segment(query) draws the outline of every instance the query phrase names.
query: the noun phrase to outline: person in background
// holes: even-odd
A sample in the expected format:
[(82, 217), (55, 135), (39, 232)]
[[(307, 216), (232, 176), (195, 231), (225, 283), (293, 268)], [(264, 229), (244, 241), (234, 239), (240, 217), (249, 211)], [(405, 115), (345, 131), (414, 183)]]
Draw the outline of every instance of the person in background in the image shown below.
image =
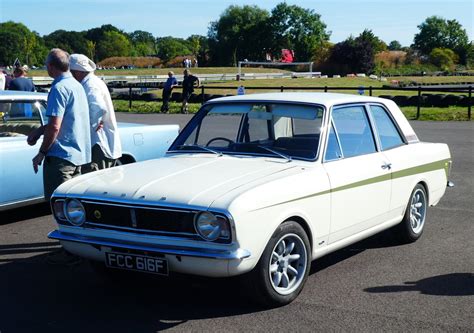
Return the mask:
[(188, 113), (188, 102), (190, 97), (194, 91), (195, 84), (196, 82), (196, 87), (200, 87), (200, 82), (199, 78), (191, 74), (191, 72), (187, 69), (185, 69), (183, 73), (184, 77), (182, 83), (183, 90), (182, 94), (183, 100), (181, 109), (181, 113)]
[(0, 91), (5, 90), (6, 90), (6, 75), (4, 70), (0, 70)]
[(93, 73), (96, 69), (95, 63), (86, 56), (81, 54), (72, 54), (70, 61), (70, 70), (75, 79), (82, 84), (86, 94), (89, 106), (92, 159), (91, 163), (82, 167), (84, 173), (109, 168), (115, 166), (117, 159), (122, 156), (122, 148), (112, 100), (107, 85), (98, 77)]
[(31, 79), (30, 79), (26, 77), (27, 71), (27, 67), (25, 66), (21, 66), (23, 67), (16, 67), (13, 72), (14, 79), (10, 82), (9, 86), (9, 90), (24, 91), (34, 92), (36, 89), (34, 84)]
[(163, 103), (161, 107), (161, 112), (166, 113), (169, 111), (169, 102), (170, 98), (173, 88), (177, 86), (178, 85), (178, 81), (177, 80), (174, 76), (174, 72), (170, 71), (168, 73), (168, 78), (164, 84), (163, 87), (162, 99)]
[[(62, 183), (81, 174), (81, 166), (91, 162), (91, 143), (89, 126), (89, 114), (87, 98), (83, 88), (72, 76), (69, 70), (69, 54), (61, 49), (56, 48), (51, 50), (46, 59), (46, 65), (49, 76), (54, 79), (48, 97), (46, 115), (48, 119), (47, 124), (30, 133), (27, 139), (27, 143), (32, 146), (36, 144), (41, 135), (45, 135), (37, 155), (32, 159), (34, 172), (37, 173), (44, 160), (43, 172), (44, 194), (48, 201), (54, 190)], [(77, 264), (81, 259), (63, 250), (52, 254), (47, 257), (48, 264)]]

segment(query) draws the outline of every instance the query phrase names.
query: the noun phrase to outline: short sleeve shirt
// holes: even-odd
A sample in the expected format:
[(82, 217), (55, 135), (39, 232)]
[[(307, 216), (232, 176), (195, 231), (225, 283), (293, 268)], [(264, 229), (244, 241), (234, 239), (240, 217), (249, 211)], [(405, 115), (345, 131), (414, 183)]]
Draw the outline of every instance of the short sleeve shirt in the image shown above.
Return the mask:
[(54, 156), (68, 161), (77, 166), (91, 162), (91, 147), (90, 126), (88, 102), (85, 92), (81, 84), (74, 79), (69, 71), (54, 80), (48, 97), (48, 101), (46, 113), (47, 117), (62, 117), (61, 127), (55, 141), (49, 150), (46, 156)]
[(166, 81), (163, 87), (164, 90), (171, 90), (171, 87), (178, 84), (177, 79), (174, 77), (169, 77)]
[(34, 92), (35, 90), (35, 86), (32, 81), (33, 80), (23, 77), (18, 77), (11, 81), (9, 85), (9, 90), (23, 91), (27, 91)]
[(182, 84), (184, 93), (189, 92), (193, 92), (194, 90), (194, 82), (198, 81), (198, 79), (196, 76), (192, 75), (188, 75), (187, 77), (184, 77)]

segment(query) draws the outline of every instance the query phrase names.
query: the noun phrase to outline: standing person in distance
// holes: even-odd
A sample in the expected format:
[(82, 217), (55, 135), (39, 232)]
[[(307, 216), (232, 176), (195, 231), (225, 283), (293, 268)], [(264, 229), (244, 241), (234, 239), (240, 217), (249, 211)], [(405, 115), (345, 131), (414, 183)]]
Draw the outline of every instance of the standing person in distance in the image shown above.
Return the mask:
[(13, 72), (14, 79), (10, 82), (9, 89), (9, 90), (24, 91), (34, 92), (36, 89), (34, 84), (31, 79), (26, 78), (27, 68), (26, 66), (21, 66), (23, 67), (16, 67)]
[(188, 102), (190, 97), (194, 91), (195, 84), (196, 82), (196, 87), (200, 87), (200, 82), (199, 78), (191, 74), (191, 70), (185, 69), (183, 73), (184, 77), (182, 83), (183, 90), (182, 94), (183, 100), (181, 109), (181, 113), (188, 113)]
[(89, 165), (83, 166), (83, 173), (109, 168), (115, 166), (117, 159), (122, 156), (122, 149), (113, 105), (109, 90), (104, 81), (94, 74), (96, 67), (95, 63), (86, 56), (81, 54), (72, 54), (70, 66), (72, 74), (76, 80), (80, 82), (84, 89), (88, 100), (90, 119), (90, 126), (92, 153), (92, 161)]
[(168, 78), (164, 84), (163, 88), (162, 97), (163, 103), (161, 107), (161, 112), (166, 114), (169, 110), (169, 102), (170, 98), (173, 88), (177, 86), (178, 85), (178, 81), (177, 80), (174, 76), (174, 72), (170, 71), (168, 73)]

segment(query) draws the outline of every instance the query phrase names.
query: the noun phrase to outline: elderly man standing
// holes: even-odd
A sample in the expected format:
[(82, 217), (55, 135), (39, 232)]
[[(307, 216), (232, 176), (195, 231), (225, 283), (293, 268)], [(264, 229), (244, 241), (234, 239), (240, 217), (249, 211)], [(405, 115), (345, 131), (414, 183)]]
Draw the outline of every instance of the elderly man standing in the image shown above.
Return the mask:
[[(40, 137), (44, 135), (43, 141), (38, 153), (32, 160), (35, 174), (44, 159), (43, 174), (44, 190), (45, 198), (49, 200), (54, 190), (62, 183), (81, 174), (81, 165), (91, 162), (91, 143), (89, 125), (89, 113), (87, 99), (83, 88), (72, 76), (69, 70), (69, 54), (61, 49), (52, 49), (47, 57), (46, 64), (48, 73), (54, 80), (49, 94), (46, 115), (48, 119), (48, 123), (31, 133), (28, 137), (27, 141), (29, 145), (35, 145)], [(53, 264), (72, 264), (80, 262), (79, 258), (63, 250), (48, 256), (47, 261)]]
[(33, 159), (33, 170), (38, 173), (38, 167), (44, 160), (43, 177), (45, 198), (49, 200), (54, 190), (62, 183), (80, 174), (82, 165), (91, 162), (91, 144), (89, 126), (89, 115), (87, 99), (83, 88), (72, 76), (69, 70), (69, 54), (61, 49), (52, 49), (48, 55), (46, 62), (48, 73), (54, 80), (49, 94), (46, 115), (49, 119), (47, 124), (32, 132), (28, 137), (27, 141), (29, 145), (35, 145), (40, 136), (44, 134), (44, 138), (38, 153)]
[(115, 165), (117, 159), (122, 156), (122, 151), (113, 104), (109, 91), (105, 83), (98, 77), (94, 73), (96, 67), (95, 63), (86, 56), (81, 54), (71, 54), (70, 69), (75, 79), (81, 83), (86, 93), (89, 105), (92, 155), (92, 164), (83, 167), (83, 173), (89, 172), (112, 167)]

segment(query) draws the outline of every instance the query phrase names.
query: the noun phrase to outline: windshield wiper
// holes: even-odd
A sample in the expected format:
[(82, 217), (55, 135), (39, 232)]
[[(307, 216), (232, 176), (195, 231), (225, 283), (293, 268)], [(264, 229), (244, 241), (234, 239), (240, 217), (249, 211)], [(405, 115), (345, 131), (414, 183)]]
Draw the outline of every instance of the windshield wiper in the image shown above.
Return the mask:
[(185, 145), (180, 145), (176, 147), (179, 148), (199, 148), (205, 151), (206, 151), (210, 152), (219, 156), (221, 156), (224, 154), (221, 152), (217, 151), (210, 148), (194, 144), (188, 145), (190, 144), (183, 144)]
[(259, 145), (256, 147), (263, 149), (281, 157), (287, 160), (287, 162), (291, 162), (292, 161), (292, 157), (288, 155), (282, 153), (270, 148), (269, 148), (265, 146)]

